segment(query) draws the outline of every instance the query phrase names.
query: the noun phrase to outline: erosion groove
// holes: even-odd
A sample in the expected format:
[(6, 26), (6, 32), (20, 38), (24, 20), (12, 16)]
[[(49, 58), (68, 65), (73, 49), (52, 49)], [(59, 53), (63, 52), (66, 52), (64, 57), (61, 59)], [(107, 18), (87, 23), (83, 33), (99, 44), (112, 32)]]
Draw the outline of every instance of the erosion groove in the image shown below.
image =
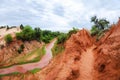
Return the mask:
[[(48, 66), (40, 72), (38, 74), (40, 75), (39, 78), (40, 80), (119, 80), (120, 78), (120, 62), (119, 64), (120, 58), (120, 51), (119, 47), (120, 43), (120, 21), (119, 19), (118, 23), (113, 25), (111, 29), (107, 32), (106, 33), (98, 42), (94, 42), (93, 38), (90, 36), (89, 32), (84, 29), (79, 31), (77, 34), (73, 34), (70, 38), (66, 43), (65, 46), (65, 50), (62, 55), (58, 55), (61, 57), (54, 58)], [(54, 65), (54, 68), (51, 69), (51, 71), (47, 73), (47, 70), (48, 70)], [(59, 61), (59, 65), (55, 65), (58, 61)], [(51, 74), (51, 78), (46, 77)], [(42, 74), (46, 72), (47, 74)], [(52, 75), (55, 73), (55, 74), (53, 77)], [(42, 76), (42, 79), (40, 79), (41, 78)]]
[[(117, 24), (113, 25), (111, 29), (107, 32), (106, 33), (98, 42), (93, 42), (95, 41), (94, 38), (91, 37), (89, 32), (88, 31), (84, 29), (79, 31), (75, 34), (73, 34), (65, 44), (65, 51), (61, 54), (53, 58), (49, 64), (44, 68), (40, 71), (35, 74), (34, 78), (38, 80), (120, 80), (120, 42), (120, 19)], [(4, 77), (3, 79), (0, 80), (4, 80)], [(23, 79), (26, 80), (28, 79)]]

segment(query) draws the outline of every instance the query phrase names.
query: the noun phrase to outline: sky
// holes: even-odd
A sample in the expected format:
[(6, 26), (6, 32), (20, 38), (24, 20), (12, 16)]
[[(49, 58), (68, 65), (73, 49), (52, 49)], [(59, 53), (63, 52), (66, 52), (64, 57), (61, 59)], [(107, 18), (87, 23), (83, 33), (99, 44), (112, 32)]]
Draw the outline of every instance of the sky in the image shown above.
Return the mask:
[(105, 18), (111, 22), (112, 23), (110, 24), (115, 23), (118, 21), (118, 17), (120, 17), (120, 0), (0, 0), (0, 25), (4, 25), (17, 26), (21, 24), (26, 25), (30, 25), (33, 27), (40, 27), (41, 29), (45, 29), (55, 31), (67, 31), (71, 29), (74, 27), (81, 29), (84, 28), (89, 30), (91, 28), (92, 24), (90, 21), (90, 18), (95, 15), (99, 18)]

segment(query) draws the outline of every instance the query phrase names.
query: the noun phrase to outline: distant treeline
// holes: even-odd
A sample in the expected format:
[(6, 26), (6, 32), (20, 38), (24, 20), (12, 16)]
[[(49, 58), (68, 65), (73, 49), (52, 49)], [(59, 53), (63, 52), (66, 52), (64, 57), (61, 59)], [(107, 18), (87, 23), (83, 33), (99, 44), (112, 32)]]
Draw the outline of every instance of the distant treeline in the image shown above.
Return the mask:
[(47, 30), (42, 30), (38, 27), (34, 28), (34, 29), (30, 26), (28, 25), (24, 27), (22, 24), (20, 27), (22, 30), (21, 32), (17, 33), (16, 32), (16, 37), (18, 40), (27, 41), (36, 40), (42, 42), (40, 41), (47, 43), (49, 43), (52, 39), (57, 38), (57, 44), (60, 44), (65, 42), (72, 34), (77, 33), (77, 31), (80, 29), (74, 28), (67, 33), (63, 33), (58, 31), (51, 32), (53, 31)]
[(0, 26), (0, 29), (5, 28), (9, 28), (10, 29), (18, 27), (16, 26), (10, 26), (10, 28), (7, 24), (7, 26)]
[(16, 33), (16, 37), (18, 40), (27, 41), (36, 40), (41, 42), (42, 41), (46, 43), (48, 43), (53, 39), (56, 37), (58, 37), (61, 33), (57, 31), (53, 32), (49, 30), (42, 30), (38, 27), (37, 27), (33, 29), (31, 26), (27, 25), (28, 26), (23, 26), (21, 27), (22, 31), (18, 33)]
[[(27, 41), (36, 40), (42, 42), (40, 41), (47, 43), (48, 43), (53, 39), (57, 37), (58, 41), (57, 39), (57, 44), (61, 44), (65, 42), (72, 34), (77, 33), (78, 29), (74, 28), (67, 33), (62, 33), (58, 31), (54, 32), (53, 32), (49, 30), (42, 30), (38, 27), (34, 28), (34, 29), (30, 26), (29, 25), (25, 26), (24, 27), (21, 23), (20, 27), (21, 31), (22, 32), (16, 33), (16, 37), (18, 40)], [(90, 31), (92, 36), (96, 36), (96, 40), (99, 40), (103, 35), (104, 37), (104, 32), (110, 28), (109, 21), (103, 18), (99, 19), (99, 18), (96, 17), (98, 16), (95, 16), (91, 17), (91, 22), (93, 23), (92, 27)], [(8, 26), (6, 26), (7, 31), (9, 28), (10, 30), (10, 27)], [(5, 28), (5, 26), (1, 26), (0, 28)], [(11, 28), (12, 28), (16, 27), (14, 26), (12, 27)]]
[[(32, 28), (31, 26), (27, 25), (26, 26), (20, 25), (21, 32), (16, 33), (16, 38), (17, 40), (28, 41), (36, 40), (40, 42), (42, 42), (49, 43), (52, 39), (57, 38), (57, 44), (60, 44), (65, 42), (72, 34), (77, 32), (79, 30), (75, 28), (74, 28), (67, 33), (63, 33), (58, 31), (53, 31), (55, 32), (48, 30), (41, 30), (40, 27)], [(8, 43), (12, 42), (13, 39), (12, 38), (10, 34), (9, 34), (5, 36), (5, 40), (7, 44)]]

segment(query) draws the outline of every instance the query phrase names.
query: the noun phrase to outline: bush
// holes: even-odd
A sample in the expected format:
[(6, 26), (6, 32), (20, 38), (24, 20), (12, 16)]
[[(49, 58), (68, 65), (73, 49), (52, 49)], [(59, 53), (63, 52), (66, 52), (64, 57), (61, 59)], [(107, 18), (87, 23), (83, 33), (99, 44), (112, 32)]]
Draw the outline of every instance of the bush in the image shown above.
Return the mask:
[(65, 42), (67, 38), (67, 34), (63, 33), (62, 34), (58, 36), (57, 43), (58, 44), (64, 43)]
[(25, 26), (21, 32), (17, 33), (16, 32), (16, 37), (18, 40), (27, 41), (35, 40), (40, 41), (44, 41), (42, 42), (48, 43), (53, 39), (59, 35), (60, 35), (60, 32), (53, 32), (49, 30), (44, 30), (42, 31), (39, 27), (32, 29), (32, 26), (31, 28), (28, 24), (27, 26)]
[(68, 38), (70, 38), (72, 34), (76, 34), (77, 33), (79, 29), (73, 27), (73, 29), (69, 31), (67, 35), (68, 35)]
[(43, 30), (42, 33), (42, 41), (46, 43), (48, 43), (53, 39), (59, 35), (60, 35), (60, 32), (53, 32), (49, 30)]
[(24, 27), (21, 23), (20, 28), (22, 31), (24, 28)]
[(23, 44), (19, 47), (22, 49), (24, 49), (24, 44)]
[(7, 26), (6, 31), (10, 29), (8, 25)]
[(23, 42), (24, 41), (30, 41), (34, 39), (34, 32), (32, 28), (28, 25), (27, 26), (26, 25), (21, 33), (22, 37)]
[(41, 41), (42, 35), (42, 30), (38, 27), (34, 29), (34, 39), (38, 41)]
[(19, 53), (23, 52), (24, 46), (23, 44), (19, 47), (18, 52)]
[(100, 30), (94, 25), (93, 24), (91, 31), (91, 35), (94, 36), (98, 34)]
[(19, 55), (22, 51), (22, 49), (20, 47), (18, 50)]
[(9, 34), (5, 36), (5, 40), (7, 44), (8, 42), (8, 44), (12, 42), (13, 40), (12, 36)]
[(4, 47), (5, 46), (1, 44), (0, 47), (0, 49), (3, 49)]
[(58, 54), (63, 52), (65, 48), (63, 45), (62, 43), (62, 45), (60, 44), (55, 43), (52, 49), (52, 53), (53, 57), (57, 55), (58, 55)]
[(42, 36), (42, 41), (46, 43), (49, 43), (51, 39), (50, 38), (49, 36), (44, 36), (43, 38)]
[(103, 37), (103, 35), (106, 29), (107, 31), (109, 28), (109, 21), (105, 20), (107, 19), (101, 18), (103, 19), (98, 19), (97, 16), (93, 16), (91, 19), (91, 22), (95, 23), (94, 24), (91, 29), (91, 34), (92, 36), (96, 36), (97, 40), (99, 40), (102, 35)]
[(23, 36), (22, 38), (22, 33), (20, 32), (21, 33), (16, 33), (16, 37), (18, 40), (22, 40)]
[(25, 26), (23, 30), (21, 31), (23, 32), (17, 33), (16, 34), (16, 38), (19, 40), (26, 41), (30, 41), (34, 39), (34, 32), (31, 27), (27, 25), (28, 26)]

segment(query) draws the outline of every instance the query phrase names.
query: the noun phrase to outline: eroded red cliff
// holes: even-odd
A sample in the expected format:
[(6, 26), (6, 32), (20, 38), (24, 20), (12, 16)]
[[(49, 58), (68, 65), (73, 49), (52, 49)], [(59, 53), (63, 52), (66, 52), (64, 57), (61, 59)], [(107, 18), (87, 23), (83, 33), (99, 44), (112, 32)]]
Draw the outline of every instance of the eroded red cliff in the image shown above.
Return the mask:
[(114, 24), (110, 30), (106, 33), (104, 37), (100, 38), (102, 39), (96, 43), (90, 35), (88, 31), (84, 30), (84, 29), (79, 31), (77, 34), (73, 34), (70, 39), (66, 42), (65, 50), (63, 54), (58, 56), (45, 68), (40, 72), (38, 73), (39, 75), (39, 79), (42, 80), (120, 80), (120, 19), (117, 24)]
[[(79, 31), (77, 34), (73, 34), (67, 42), (66, 41), (65, 47), (65, 51), (61, 54), (55, 57), (50, 63), (50, 64), (40, 71), (33, 76), (34, 78), (36, 80), (120, 80), (120, 19), (117, 24), (114, 24), (110, 30), (96, 43), (90, 35), (89, 32), (84, 29)], [(24, 80), (28, 80), (27, 78), (22, 79)], [(29, 80), (34, 80), (32, 79)]]

